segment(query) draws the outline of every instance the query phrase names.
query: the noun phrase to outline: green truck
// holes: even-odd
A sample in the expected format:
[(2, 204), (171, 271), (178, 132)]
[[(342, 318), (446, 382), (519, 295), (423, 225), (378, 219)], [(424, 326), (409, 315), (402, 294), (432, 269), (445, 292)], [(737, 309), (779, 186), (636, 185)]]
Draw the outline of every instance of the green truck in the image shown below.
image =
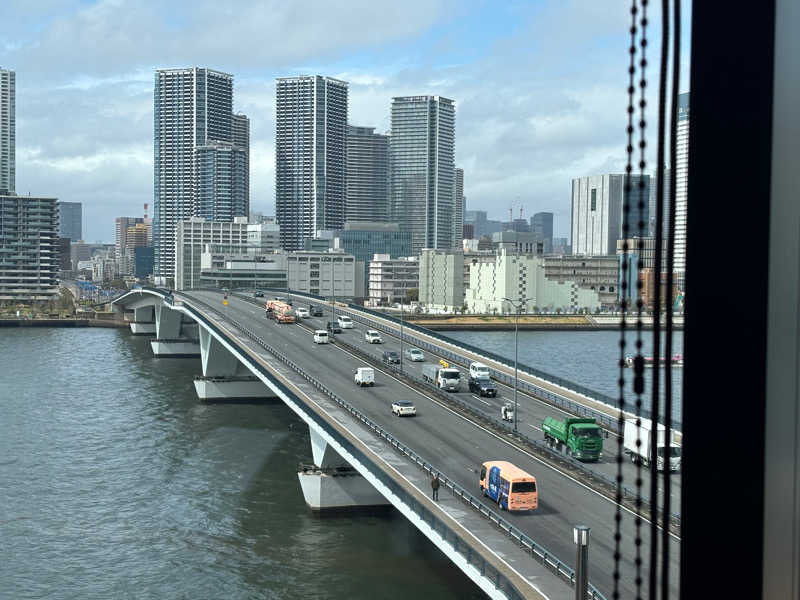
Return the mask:
[(601, 429), (592, 418), (568, 418), (563, 421), (547, 416), (542, 423), (542, 429), (544, 433), (545, 441), (551, 448), (561, 451), (565, 448), (567, 454), (583, 461), (598, 461), (602, 455), (603, 437)]

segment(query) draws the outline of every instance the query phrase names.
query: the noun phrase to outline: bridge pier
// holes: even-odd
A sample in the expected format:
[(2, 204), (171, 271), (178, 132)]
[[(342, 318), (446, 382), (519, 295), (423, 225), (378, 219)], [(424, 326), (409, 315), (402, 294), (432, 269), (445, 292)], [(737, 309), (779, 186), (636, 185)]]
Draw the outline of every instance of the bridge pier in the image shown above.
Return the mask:
[(297, 474), (307, 506), (315, 512), (385, 506), (391, 504), (366, 479), (357, 472), (310, 426), (309, 428), (313, 455), (315, 466), (303, 466)]
[(191, 333), (191, 329), (183, 332), (183, 314), (179, 311), (173, 310), (163, 304), (155, 304), (155, 327), (156, 339), (151, 342), (151, 347), (155, 356), (160, 357), (200, 357), (200, 346), (196, 338), (192, 339), (184, 336), (187, 333)]
[(213, 401), (276, 398), (275, 394), (259, 379), (251, 374), (249, 370), (241, 364), (237, 358), (205, 328), (199, 327), (199, 347), (203, 376), (195, 378), (194, 383), (199, 399), (205, 401)]
[(133, 309), (134, 319), (130, 324), (131, 332), (135, 335), (152, 335), (156, 333), (156, 328), (154, 312), (154, 306), (152, 305), (135, 308)]

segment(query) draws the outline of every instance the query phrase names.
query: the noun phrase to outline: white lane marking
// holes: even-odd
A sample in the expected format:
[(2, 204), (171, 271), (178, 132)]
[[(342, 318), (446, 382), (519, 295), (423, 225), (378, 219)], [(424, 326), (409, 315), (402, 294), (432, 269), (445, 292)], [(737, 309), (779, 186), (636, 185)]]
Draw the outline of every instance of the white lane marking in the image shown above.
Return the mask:
[(529, 423), (527, 423), (528, 426), (539, 431), (543, 431), (542, 429), (536, 426)]
[[(445, 410), (469, 424), (474, 426), (482, 430), (513, 449), (525, 455), (561, 476), (569, 480), (609, 503), (634, 516), (637, 516), (635, 512), (622, 505), (620, 505), (568, 474), (562, 471), (524, 450), (516, 446), (497, 434), (479, 425), (456, 412), (432, 397), (426, 395), (403, 382), (394, 378), (391, 374), (379, 368), (375, 368), (418, 395), (430, 401), (435, 403)], [(340, 346), (336, 348), (357, 360), (359, 359), (347, 350)], [(681, 538), (670, 531), (666, 532), (677, 541), (681, 541)], [(652, 522), (643, 516), (640, 516), (641, 520), (646, 523), (650, 524)], [(663, 532), (663, 528), (659, 525), (655, 526)]]
[(476, 397), (473, 393), (472, 397), (487, 405), (487, 406), (491, 406), (492, 405), (488, 402), (477, 396)]

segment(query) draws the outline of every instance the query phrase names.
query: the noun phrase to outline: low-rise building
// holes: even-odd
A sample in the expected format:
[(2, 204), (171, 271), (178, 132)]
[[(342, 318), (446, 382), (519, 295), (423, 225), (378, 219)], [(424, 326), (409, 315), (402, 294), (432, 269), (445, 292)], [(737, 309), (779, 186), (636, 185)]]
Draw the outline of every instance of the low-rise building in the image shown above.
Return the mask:
[(481, 313), (512, 314), (517, 311), (513, 304), (521, 305), (520, 310), (523, 314), (538, 311), (575, 310), (586, 308), (592, 311), (600, 307), (601, 303), (597, 292), (580, 286), (576, 281), (566, 279), (556, 281), (546, 277), (545, 258), (529, 254), (515, 254), (502, 249), (491, 259), (478, 260), (470, 266), (470, 280), (466, 301), (468, 312)]
[(463, 251), (423, 249), (419, 259), (419, 301), (422, 306), (435, 311), (453, 312), (462, 308), (464, 301), (464, 255)]
[(208, 244), (224, 249), (228, 252), (245, 252), (249, 247), (265, 253), (279, 249), (279, 228), (278, 224), (260, 223), (248, 223), (247, 217), (234, 217), (233, 222), (209, 221), (199, 217), (194, 217), (189, 220), (178, 222), (176, 229), (175, 268), (175, 289), (180, 290), (200, 286), (201, 258)]
[(397, 258), (393, 259), (387, 254), (375, 254), (369, 266), (369, 281), (368, 302), (370, 306), (376, 306), (401, 302), (408, 302), (408, 291), (412, 289), (419, 290), (419, 260), (415, 257)]
[(247, 288), (285, 289), (287, 284), (287, 254), (279, 251), (264, 253), (252, 248), (248, 251), (228, 252), (224, 246), (207, 245), (201, 257), (200, 287), (228, 288), (232, 289)]
[(580, 288), (598, 293), (602, 308), (615, 308), (618, 303), (619, 269), (619, 260), (616, 255), (606, 256), (593, 256), (574, 255), (570, 256), (544, 256), (545, 275), (550, 280), (558, 282), (564, 282), (568, 281), (577, 283)]
[(297, 251), (289, 253), (287, 257), (287, 264), (289, 289), (300, 292), (305, 292), (344, 300), (350, 299), (356, 302), (363, 301), (364, 286), (363, 275), (364, 270), (363, 263), (356, 260), (354, 256), (335, 249), (331, 249), (325, 252), (307, 251)]

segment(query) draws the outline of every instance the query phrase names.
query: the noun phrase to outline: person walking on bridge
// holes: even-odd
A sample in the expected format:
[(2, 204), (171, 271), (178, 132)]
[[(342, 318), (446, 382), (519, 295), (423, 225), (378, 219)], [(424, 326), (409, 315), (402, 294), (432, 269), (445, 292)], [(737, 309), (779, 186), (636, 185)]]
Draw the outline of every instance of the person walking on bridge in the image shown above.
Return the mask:
[(437, 472), (431, 480), (432, 494), (432, 498), (434, 501), (438, 501), (438, 493), (440, 485), (439, 475)]

